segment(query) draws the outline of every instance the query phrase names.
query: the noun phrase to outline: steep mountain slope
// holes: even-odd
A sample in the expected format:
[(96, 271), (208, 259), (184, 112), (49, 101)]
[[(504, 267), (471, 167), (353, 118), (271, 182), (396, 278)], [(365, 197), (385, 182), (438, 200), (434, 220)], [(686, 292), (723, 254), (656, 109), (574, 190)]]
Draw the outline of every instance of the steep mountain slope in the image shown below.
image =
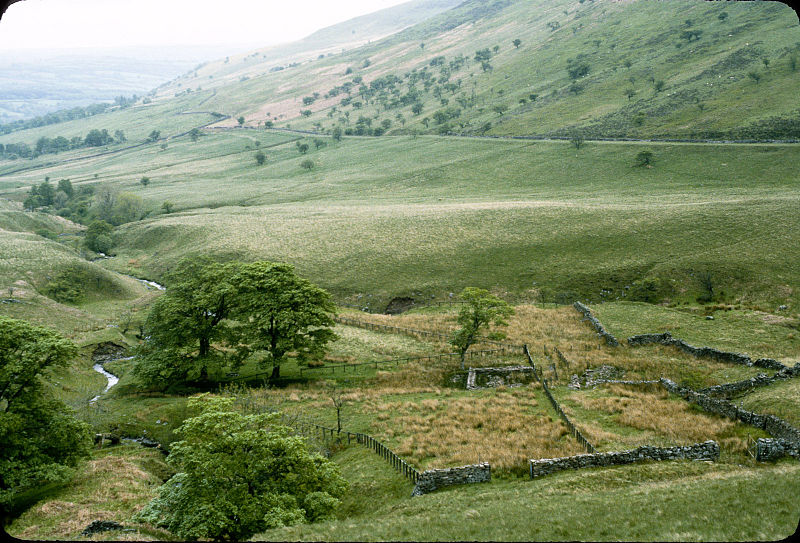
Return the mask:
[[(572, 126), (583, 127), (589, 136), (767, 139), (791, 138), (800, 136), (800, 112), (794, 99), (800, 89), (800, 28), (796, 14), (784, 4), (759, 2), (713, 3), (691, 1), (659, 2), (600, 2), (496, 0), (491, 2), (470, 1), (395, 35), (354, 50), (309, 61), (278, 72), (257, 74), (257, 69), (233, 83), (219, 87), (204, 106), (238, 117), (242, 114), (253, 127), (270, 120), (280, 126), (329, 131), (338, 126), (355, 134), (411, 132), (505, 135), (566, 135)], [(227, 73), (203, 71), (164, 88), (163, 95), (199, 88)]]

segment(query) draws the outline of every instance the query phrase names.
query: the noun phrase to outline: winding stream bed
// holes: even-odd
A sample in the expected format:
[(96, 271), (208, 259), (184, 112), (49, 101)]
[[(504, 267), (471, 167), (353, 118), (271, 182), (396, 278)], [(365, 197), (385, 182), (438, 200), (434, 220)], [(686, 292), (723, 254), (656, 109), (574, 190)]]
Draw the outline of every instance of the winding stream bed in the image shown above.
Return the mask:
[[(108, 390), (119, 382), (119, 377), (116, 376), (106, 371), (101, 363), (95, 363), (92, 368), (106, 377), (108, 382), (106, 387), (103, 392), (92, 398), (89, 402), (91, 404), (95, 403), (102, 395), (108, 392)], [(108, 361), (126, 360), (130, 360), (134, 357), (125, 357), (123, 358), (117, 358)]]

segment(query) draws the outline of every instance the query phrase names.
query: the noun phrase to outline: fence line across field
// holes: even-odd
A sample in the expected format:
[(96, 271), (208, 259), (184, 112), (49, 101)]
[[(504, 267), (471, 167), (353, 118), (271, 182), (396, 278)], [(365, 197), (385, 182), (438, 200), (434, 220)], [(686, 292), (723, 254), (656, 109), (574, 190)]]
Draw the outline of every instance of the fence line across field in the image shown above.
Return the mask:
[[(425, 330), (420, 330), (367, 322), (340, 316), (334, 316), (334, 321), (341, 324), (363, 328), (378, 331), (390, 331), (408, 334), (441, 338), (449, 340), (452, 335)], [(514, 350), (518, 352), (522, 350), (523, 345), (513, 344), (487, 339), (481, 339), (480, 342), (495, 345)]]
[(368, 434), (340, 431), (336, 429), (315, 423), (299, 420), (293, 420), (282, 414), (280, 415), (284, 423), (295, 428), (302, 435), (312, 435), (316, 436), (318, 431), (321, 440), (332, 439), (337, 435), (342, 438), (347, 437), (348, 444), (354, 442), (368, 447), (384, 459), (396, 470), (414, 484), (418, 482), (420, 476), (419, 471), (409, 464), (385, 445)]
[[(379, 365), (384, 365), (393, 364), (398, 365), (402, 363), (441, 360), (447, 358), (453, 358), (460, 357), (460, 353), (451, 352), (432, 355), (425, 355), (413, 357), (407, 357), (384, 360), (378, 360), (361, 363), (345, 364), (327, 365), (315, 367), (301, 368), (300, 371), (301, 376), (305, 371), (318, 371), (331, 370), (334, 372), (338, 369), (342, 369), (342, 372), (359, 367), (366, 366), (371, 366), (377, 369)], [(469, 351), (465, 354), (465, 359), (479, 357), (484, 357), (490, 354), (508, 353), (510, 349), (504, 348)]]

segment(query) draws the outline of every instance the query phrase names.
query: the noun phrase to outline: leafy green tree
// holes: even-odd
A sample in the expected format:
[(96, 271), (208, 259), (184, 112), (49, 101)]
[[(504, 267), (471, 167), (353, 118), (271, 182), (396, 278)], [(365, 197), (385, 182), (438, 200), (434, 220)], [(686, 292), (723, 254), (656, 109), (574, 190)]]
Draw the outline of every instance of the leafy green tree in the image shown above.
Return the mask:
[(645, 167), (645, 166), (650, 167), (653, 161), (653, 152), (648, 150), (644, 150), (637, 153), (636, 158), (636, 163), (635, 161), (636, 166)]
[(66, 194), (68, 198), (72, 198), (74, 194), (74, 189), (69, 179), (61, 179), (58, 183), (58, 191), (62, 191)]
[(87, 228), (84, 240), (86, 247), (93, 251), (106, 253), (112, 248), (111, 235), (113, 230), (113, 226), (107, 222), (102, 220), (94, 220)]
[(522, 42), (521, 40), (517, 38), (512, 41), (512, 43), (514, 46), (514, 47), (518, 49), (520, 46)]
[(235, 264), (222, 265), (205, 256), (182, 259), (173, 271), (167, 274), (165, 281), (169, 288), (152, 306), (144, 326), (144, 334), (148, 339), (137, 348), (136, 361), (134, 372), (144, 383), (165, 388), (173, 384), (190, 381), (204, 381), (221, 376), (226, 366), (236, 367), (240, 360), (226, 356), (226, 346), (238, 343), (236, 328), (227, 319), (231, 309), (234, 291), (230, 279), (235, 270)]
[(144, 201), (139, 195), (128, 192), (123, 192), (118, 195), (117, 200), (113, 208), (112, 220), (112, 224), (118, 225), (139, 220), (141, 220), (145, 214)]
[[(482, 339), (481, 332), (489, 329), (490, 325), (503, 326), (507, 325), (506, 318), (514, 313), (513, 308), (506, 302), (492, 295), (486, 290), (473, 287), (466, 287), (459, 296), (467, 303), (462, 306), (456, 321), (461, 326), (450, 339), (450, 344), (454, 346), (460, 354), (461, 368), (464, 369), (465, 355), (470, 346)], [(487, 338), (496, 340), (506, 337), (502, 332), (488, 333)]]
[(244, 540), (259, 532), (276, 527), (314, 521), (327, 517), (336, 507), (349, 486), (339, 473), (336, 464), (309, 450), (305, 440), (284, 426), (277, 425), (277, 414), (242, 414), (234, 411), (231, 398), (210, 398), (203, 396), (189, 399), (189, 409), (200, 409), (199, 414), (186, 420), (176, 432), (184, 439), (173, 444), (167, 461), (178, 472), (159, 489), (159, 496), (145, 507), (137, 516), (137, 520), (163, 526), (182, 539)]
[(299, 362), (322, 355), (328, 342), (337, 337), (331, 329), (334, 323), (332, 317), (336, 309), (328, 293), (306, 280), (296, 275), (291, 265), (266, 262), (242, 264), (233, 282), (237, 285), (234, 313), (242, 324), (243, 340), (247, 353), (254, 352), (262, 354), (259, 363), (262, 367), (272, 367), (272, 379), (280, 378), (280, 368), (291, 351)]
[(125, 133), (121, 130), (116, 130), (114, 134), (114, 139), (119, 143), (123, 143), (127, 141), (127, 139), (124, 134)]
[(237, 119), (237, 121), (240, 127), (245, 123), (245, 117), (243, 116), (239, 116)]
[(161, 206), (162, 211), (166, 214), (168, 214), (172, 212), (174, 207), (174, 204), (168, 201), (164, 201)]
[(92, 129), (87, 135), (84, 139), (85, 145), (90, 146), (101, 146), (106, 145), (111, 141), (111, 137), (106, 129), (100, 130), (96, 129)]
[(585, 137), (583, 131), (579, 129), (572, 129), (569, 134), (570, 142), (577, 150), (581, 148), (585, 142)]
[(420, 102), (416, 102), (412, 105), (411, 110), (414, 115), (420, 115), (424, 109), (424, 105)]
[(587, 75), (590, 71), (591, 67), (585, 59), (586, 58), (584, 54), (580, 54), (576, 57), (567, 59), (567, 71), (570, 78), (576, 80)]
[(309, 145), (306, 143), (302, 143), (298, 142), (297, 144), (297, 148), (300, 153), (301, 154), (305, 154), (307, 153), (309, 149)]
[(154, 142), (160, 139), (160, 131), (158, 130), (154, 130), (149, 134), (148, 139), (149, 140), (147, 141)]
[(150, 181), (149, 177), (145, 176), (140, 179), (140, 184), (145, 187), (150, 183)]
[(190, 140), (193, 142), (196, 142), (202, 134), (198, 128), (193, 128), (189, 133)]
[(342, 137), (342, 131), (341, 127), (337, 126), (332, 129), (331, 134), (332, 138), (337, 142), (341, 141)]
[(77, 355), (77, 347), (54, 331), (29, 324), (23, 321), (0, 316), (0, 509), (5, 517), (29, 491), (33, 492), (45, 485), (64, 482), (69, 479), (78, 460), (88, 454), (91, 443), (88, 425), (75, 419), (65, 405), (48, 394), (44, 380), (52, 368), (63, 367)]
[(656, 80), (654, 83), (654, 89), (656, 93), (660, 93), (665, 88), (665, 84), (664, 80)]
[(266, 160), (266, 156), (264, 152), (262, 151), (258, 151), (255, 155), (255, 159), (258, 165), (260, 166), (264, 164)]
[(628, 99), (630, 101), (632, 97), (636, 95), (636, 91), (634, 89), (630, 88), (629, 88), (624, 91), (624, 93)]

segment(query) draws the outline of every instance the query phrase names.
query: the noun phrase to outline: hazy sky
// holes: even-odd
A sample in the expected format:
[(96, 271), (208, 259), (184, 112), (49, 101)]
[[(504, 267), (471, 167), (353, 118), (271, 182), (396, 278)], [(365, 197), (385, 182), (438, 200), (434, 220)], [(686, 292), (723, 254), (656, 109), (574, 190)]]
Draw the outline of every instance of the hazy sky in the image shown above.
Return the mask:
[(39, 48), (122, 47), (145, 45), (251, 45), (255, 47), (291, 41), (304, 37), (316, 30), (354, 17), (403, 3), (409, 0), (101, 0), (22, 0), (11, 5), (0, 21), (0, 52)]

